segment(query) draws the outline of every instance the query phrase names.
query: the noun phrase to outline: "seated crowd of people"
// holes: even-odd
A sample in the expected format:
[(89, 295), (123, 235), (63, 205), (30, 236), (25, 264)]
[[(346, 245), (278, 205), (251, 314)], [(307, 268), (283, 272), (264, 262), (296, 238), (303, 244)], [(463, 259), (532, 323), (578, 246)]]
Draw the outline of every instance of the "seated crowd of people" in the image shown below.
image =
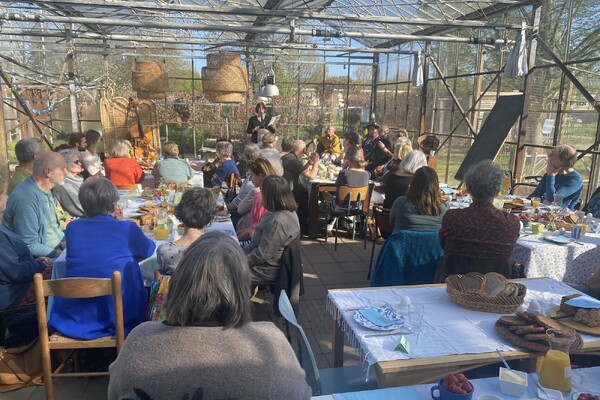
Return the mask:
[[(19, 163), (9, 182), (0, 181), (0, 211), (4, 211), (0, 233), (0, 310), (35, 302), (31, 279), (36, 272), (50, 279), (54, 259), (67, 250), (65, 277), (110, 277), (115, 270), (122, 274), (125, 331), (128, 337), (116, 361), (110, 367), (109, 399), (133, 398), (142, 392), (150, 399), (167, 390), (176, 399), (203, 393), (209, 398), (269, 398), (268, 393), (278, 393), (280, 398), (310, 399), (311, 391), (286, 336), (270, 323), (252, 322), (249, 301), (251, 284), (275, 284), (280, 273), (283, 251), (301, 236), (308, 223), (310, 181), (316, 178), (322, 160), (342, 166), (335, 182), (338, 192), (321, 201), (333, 211), (345, 204), (338, 197), (340, 186), (365, 187), (372, 181), (382, 182), (378, 194), (371, 199), (390, 210), (390, 222), (395, 231), (437, 232), (445, 255), (434, 278), (442, 283), (447, 275), (481, 269), (485, 264), (509, 277), (519, 277), (510, 258), (520, 230), (517, 216), (494, 208), (493, 201), (503, 187), (504, 171), (488, 159), (471, 167), (464, 177), (464, 184), (473, 201), (467, 208), (450, 209), (440, 195), (438, 173), (427, 165), (427, 157), (402, 133), (392, 144), (387, 127), (370, 124), (364, 142), (357, 133), (348, 132), (341, 142), (332, 125), (310, 144), (316, 150), (307, 156), (307, 142), (286, 137), (281, 140), (281, 152), (274, 147), (275, 137), (258, 118), (249, 133), (259, 142), (246, 145), (239, 163), (229, 140), (219, 140), (216, 145), (217, 159), (205, 170), (205, 186), (217, 186), (220, 193), (233, 193), (224, 203), (234, 222), (238, 240), (219, 232), (203, 233), (218, 212), (214, 192), (207, 188), (191, 187), (185, 190), (173, 213), (184, 227), (180, 238), (157, 247), (134, 222), (124, 220), (119, 208), (119, 188), (130, 188), (144, 181), (146, 175), (132, 154), (128, 140), (115, 140), (105, 160), (99, 154), (100, 133), (93, 131), (73, 135), (67, 147), (59, 152), (43, 151), (40, 139), (20, 140), (14, 149)], [(51, 328), (73, 338), (90, 339), (115, 334), (112, 300), (104, 297), (80, 300), (56, 298), (48, 318)], [(556, 195), (562, 196), (565, 205), (572, 208), (579, 204), (582, 187), (582, 177), (573, 169), (577, 154), (571, 146), (556, 146), (549, 155), (546, 173), (532, 195), (552, 204)], [(191, 179), (197, 166), (179, 158), (178, 144), (167, 141), (162, 146), (164, 158), (157, 162), (151, 174), (169, 183), (184, 184)], [(156, 281), (168, 283), (168, 297), (151, 319), (148, 315), (148, 296), (138, 263), (156, 254), (158, 265)], [(233, 180), (238, 188), (231, 192)]]

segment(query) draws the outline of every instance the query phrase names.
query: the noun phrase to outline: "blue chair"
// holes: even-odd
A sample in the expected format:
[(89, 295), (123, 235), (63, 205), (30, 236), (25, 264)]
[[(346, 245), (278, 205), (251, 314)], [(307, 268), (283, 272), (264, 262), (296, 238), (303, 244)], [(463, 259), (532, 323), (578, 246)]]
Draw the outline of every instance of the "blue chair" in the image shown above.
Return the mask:
[(371, 279), (371, 286), (388, 286), (407, 285), (428, 284), (434, 282), (434, 276), (438, 265), (443, 255), (443, 251), (440, 245), (437, 231), (427, 232), (401, 230), (394, 233), (386, 240), (379, 253)]
[(378, 389), (374, 368), (370, 368), (370, 372), (367, 382), (361, 365), (357, 365), (345, 367), (324, 369), (318, 369), (316, 362), (307, 337), (303, 329), (298, 323), (294, 312), (286, 292), (282, 289), (278, 303), (280, 312), (286, 321), (293, 326), (297, 340), (297, 356), (300, 364), (305, 371), (307, 383), (311, 386), (313, 396), (326, 395), (336, 393), (341, 393)]

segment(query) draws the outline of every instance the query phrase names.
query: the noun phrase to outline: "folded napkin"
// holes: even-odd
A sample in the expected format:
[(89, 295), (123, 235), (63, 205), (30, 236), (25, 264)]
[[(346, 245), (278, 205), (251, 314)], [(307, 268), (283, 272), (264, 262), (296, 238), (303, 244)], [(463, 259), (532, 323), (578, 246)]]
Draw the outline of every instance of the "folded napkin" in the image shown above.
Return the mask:
[(335, 394), (332, 396), (334, 400), (395, 400), (403, 398), (406, 399), (418, 399), (425, 398), (413, 387), (407, 386), (409, 387), (399, 387), (364, 391), (352, 393), (343, 393)]
[(600, 308), (600, 300), (593, 298), (589, 296), (582, 296), (574, 298), (573, 298), (565, 302), (565, 304), (575, 307), (582, 308)]
[(360, 315), (373, 324), (382, 328), (386, 328), (390, 326), (398, 323), (399, 321), (392, 320), (382, 315), (378, 309), (373, 307), (365, 308), (358, 311)]

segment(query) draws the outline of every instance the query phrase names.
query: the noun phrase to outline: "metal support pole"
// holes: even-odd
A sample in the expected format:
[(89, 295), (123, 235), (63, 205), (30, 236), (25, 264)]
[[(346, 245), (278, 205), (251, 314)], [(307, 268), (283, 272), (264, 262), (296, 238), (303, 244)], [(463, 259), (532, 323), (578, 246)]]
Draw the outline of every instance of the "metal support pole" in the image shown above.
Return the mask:
[(371, 102), (370, 106), (371, 110), (371, 115), (376, 115), (377, 99), (378, 71), (379, 73), (379, 54), (374, 54), (373, 57), (372, 75), (371, 94)]
[(78, 132), (80, 131), (78, 119), (77, 98), (75, 83), (74, 58), (74, 41), (70, 34), (71, 30), (70, 24), (66, 24), (65, 27), (67, 38), (67, 52), (66, 59), (68, 78), (68, 83), (70, 100), (71, 122), (72, 133)]
[[(429, 57), (425, 57), (423, 63), (423, 85), (421, 91), (421, 102), (420, 115), (419, 132), (419, 136), (425, 134), (425, 123), (427, 107), (427, 102), (429, 75)], [(425, 45), (425, 54), (429, 54), (431, 44), (428, 40)]]

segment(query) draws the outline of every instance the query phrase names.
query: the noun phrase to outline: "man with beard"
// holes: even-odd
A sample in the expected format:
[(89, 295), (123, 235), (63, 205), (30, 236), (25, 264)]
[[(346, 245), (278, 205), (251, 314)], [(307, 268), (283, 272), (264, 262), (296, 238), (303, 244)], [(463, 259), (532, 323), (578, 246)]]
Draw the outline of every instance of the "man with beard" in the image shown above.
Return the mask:
[(61, 253), (65, 246), (64, 241), (64, 234), (61, 230), (56, 212), (54, 199), (51, 189), (57, 185), (62, 185), (67, 173), (65, 160), (63, 156), (57, 153), (45, 151), (37, 153), (34, 160), (32, 176), (16, 187), (9, 197), (4, 215), (3, 225), (8, 229), (17, 234), (26, 243), (33, 257), (46, 257), (55, 258)]
[(87, 147), (87, 142), (85, 134), (84, 134), (80, 132), (76, 132), (76, 133), (71, 134), (68, 141), (69, 147), (70, 147), (74, 150), (82, 152), (86, 151)]

